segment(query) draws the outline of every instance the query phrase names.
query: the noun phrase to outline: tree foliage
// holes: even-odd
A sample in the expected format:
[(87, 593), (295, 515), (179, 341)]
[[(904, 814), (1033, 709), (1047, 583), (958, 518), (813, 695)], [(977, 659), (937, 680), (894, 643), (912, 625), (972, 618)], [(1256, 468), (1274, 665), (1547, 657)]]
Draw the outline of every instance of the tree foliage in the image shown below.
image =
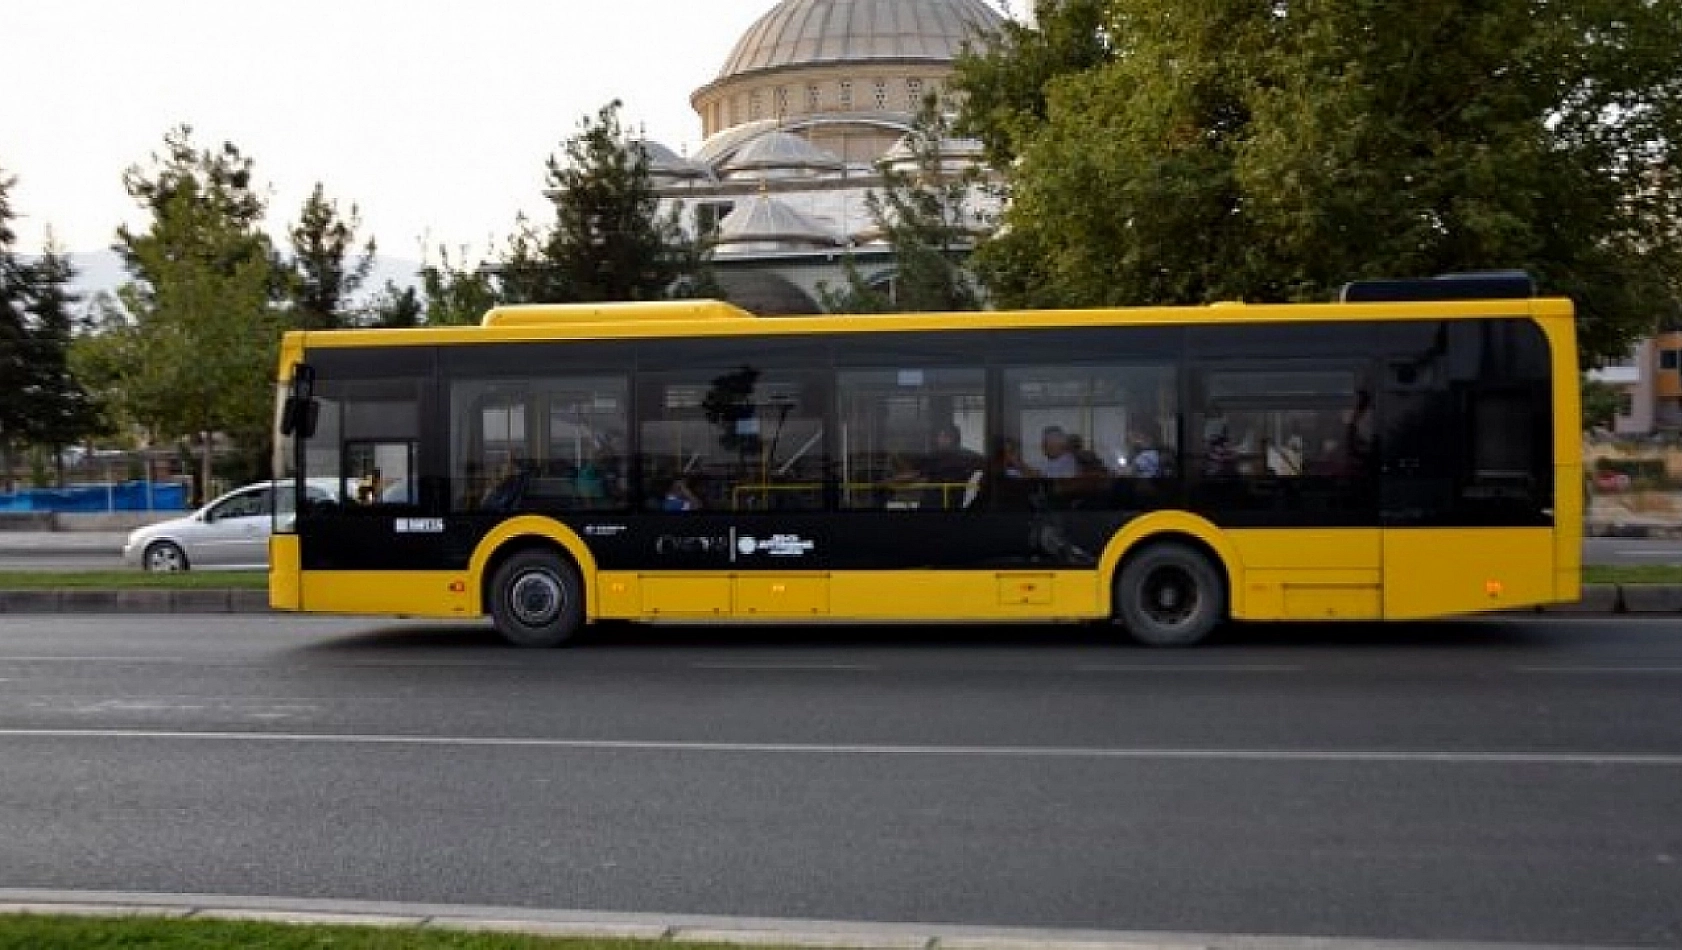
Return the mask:
[(426, 264), (420, 272), (424, 301), (424, 319), (427, 326), (477, 324), (487, 311), (499, 302), (495, 283), (483, 265), (473, 266), (466, 265), (467, 255), (463, 250), (453, 261), (447, 250), (440, 248), (439, 262)]
[(867, 194), (865, 208), (893, 250), (894, 278), (891, 290), (869, 284), (850, 259), (846, 263), (846, 286), (836, 293), (820, 286), (825, 309), (834, 312), (913, 312), (977, 310), (981, 308), (981, 296), (964, 263), (981, 223), (968, 202), (978, 176), (972, 166), (949, 155), (944, 146), (952, 134), (951, 123), (937, 96), (926, 97), (905, 140), (911, 159), (904, 166), (893, 160), (878, 163), (884, 186)]
[(1598, 430), (1609, 431), (1613, 429), (1618, 414), (1623, 409), (1624, 397), (1619, 388), (1603, 381), (1591, 378), (1585, 375), (1581, 382), (1582, 429), (1586, 432)]
[(649, 171), (648, 153), (624, 131), (619, 118), (620, 102), (614, 101), (581, 122), (578, 132), (563, 144), (563, 155), (548, 158), (546, 183), (555, 218), (546, 228), (520, 222), (503, 255), (499, 277), (499, 298), (506, 303), (657, 300), (695, 295), (710, 285), (705, 247), (682, 230), (677, 207), (662, 214)]
[(99, 418), (92, 401), (71, 370), (68, 355), (74, 327), (73, 309), (77, 299), (70, 289), (74, 275), (68, 259), (50, 239), (46, 254), (28, 262), (17, 253), (8, 193), (15, 180), (0, 172), (0, 482), (10, 483), (12, 451), (28, 446), (57, 450), (100, 429)]
[(980, 248), (976, 265), (1001, 304), (1044, 306), (1320, 299), (1349, 279), (1516, 267), (1536, 273), (1545, 290), (1578, 300), (1587, 358), (1621, 353), (1627, 340), (1676, 307), (1682, 191), (1676, 184), (1682, 117), (1682, 7), (1672, 0), (1423, 0), (1405, 5), (1376, 0), (1075, 0), (1041, 4), (1039, 29), (1011, 28), (1001, 45), (960, 60), (955, 85), (970, 97), (965, 121), (1013, 178), (1003, 232)]
[(354, 326), (358, 321), (351, 301), (367, 279), (373, 264), (377, 243), (371, 238), (360, 248), (360, 256), (351, 260), (361, 222), (358, 209), (353, 204), (347, 217), (340, 215), (336, 203), (326, 199), (323, 185), (317, 182), (301, 210), (299, 219), (290, 230), (292, 250), (290, 295), (292, 306), (291, 324), (298, 329), (336, 329)]
[(15, 181), (0, 169), (0, 487), (10, 488), (11, 482), (11, 451), (24, 440), (24, 431), (29, 422), (25, 394), (28, 384), (26, 353), (28, 340), (26, 323), (27, 283), (26, 271), (16, 252), (9, 192)]
[(164, 153), (152, 157), (150, 168), (131, 167), (124, 177), (125, 188), (151, 218), (144, 230), (119, 229), (119, 249), (133, 278), (119, 293), (134, 321), (114, 347), (127, 351), (120, 386), (130, 415), (163, 438), (195, 437), (201, 446), (202, 479), (209, 482), (211, 437), (218, 432), (231, 436), (260, 467), (272, 418), (274, 366), (282, 320), (275, 293), (283, 288), (270, 241), (259, 228), (266, 207), (253, 182), (253, 161), (229, 143), (218, 149), (198, 149), (191, 141), (191, 129), (182, 125), (166, 134)]
[(31, 265), (29, 316), (29, 377), (33, 385), (25, 402), (30, 418), (24, 430), (29, 442), (53, 450), (54, 460), (62, 459), (61, 449), (107, 430), (98, 405), (74, 371), (69, 355), (76, 330), (75, 306), (81, 299), (70, 289), (75, 275), (68, 258), (51, 240), (45, 253)]

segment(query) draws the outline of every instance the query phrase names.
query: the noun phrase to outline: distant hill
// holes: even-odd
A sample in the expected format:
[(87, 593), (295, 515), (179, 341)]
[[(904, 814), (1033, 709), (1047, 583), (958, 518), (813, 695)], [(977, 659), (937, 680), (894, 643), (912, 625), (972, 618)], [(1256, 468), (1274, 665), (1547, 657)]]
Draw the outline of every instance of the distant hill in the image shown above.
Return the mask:
[[(101, 291), (113, 293), (130, 279), (119, 255), (112, 251), (71, 252), (69, 256), (76, 275), (72, 285), (85, 303)], [(388, 280), (400, 287), (419, 286), (418, 273), (422, 264), (412, 260), (377, 256), (362, 292), (361, 297), (370, 297), (382, 290)]]

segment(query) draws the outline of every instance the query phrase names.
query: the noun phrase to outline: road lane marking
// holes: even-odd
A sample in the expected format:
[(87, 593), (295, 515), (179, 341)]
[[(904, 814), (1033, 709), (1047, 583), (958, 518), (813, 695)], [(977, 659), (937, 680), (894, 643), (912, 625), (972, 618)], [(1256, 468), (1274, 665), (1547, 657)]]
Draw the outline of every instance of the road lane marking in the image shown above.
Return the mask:
[(1512, 670), (1526, 672), (1611, 673), (1682, 673), (1682, 665), (1584, 665), (1544, 665), (1514, 666)]
[(0, 728), (0, 740), (37, 738), (192, 741), (381, 746), (509, 748), (570, 751), (900, 756), (1096, 760), (1459, 764), (1482, 765), (1565, 765), (1682, 767), (1682, 754), (1506, 752), (1466, 752), (1421, 750), (1257, 749), (937, 745), (851, 744), (581, 739), (409, 735), (98, 729), (42, 729)]
[(1301, 665), (1270, 664), (1086, 664), (1074, 667), (1076, 672), (1163, 672), (1168, 673), (1195, 672), (1216, 672), (1220, 673), (1241, 672), (1290, 673), (1306, 672), (1308, 667)]
[(692, 668), (707, 670), (753, 671), (851, 671), (868, 672), (881, 671), (881, 666), (865, 664), (778, 663), (772, 662), (758, 663), (703, 662), (691, 664)]

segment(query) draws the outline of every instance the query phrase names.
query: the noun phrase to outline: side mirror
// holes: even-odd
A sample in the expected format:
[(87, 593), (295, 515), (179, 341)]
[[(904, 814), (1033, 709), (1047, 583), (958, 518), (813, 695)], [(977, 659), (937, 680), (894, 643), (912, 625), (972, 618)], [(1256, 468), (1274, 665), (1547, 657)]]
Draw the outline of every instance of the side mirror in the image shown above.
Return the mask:
[(311, 397), (288, 396), (283, 408), (279, 427), (282, 435), (294, 435), (303, 439), (312, 438), (316, 431), (319, 414), (319, 402)]
[(315, 434), (319, 413), (319, 403), (313, 396), (313, 387), (315, 379), (315, 371), (309, 364), (297, 363), (294, 367), (288, 395), (283, 408), (279, 426), (282, 435), (295, 435), (303, 439), (312, 438)]

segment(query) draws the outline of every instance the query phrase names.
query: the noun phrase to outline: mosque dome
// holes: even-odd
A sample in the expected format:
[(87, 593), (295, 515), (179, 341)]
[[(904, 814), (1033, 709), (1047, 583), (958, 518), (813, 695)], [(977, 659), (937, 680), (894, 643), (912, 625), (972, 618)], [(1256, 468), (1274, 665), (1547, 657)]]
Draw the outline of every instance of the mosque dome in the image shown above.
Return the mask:
[(924, 61), (949, 64), (969, 41), (999, 28), (1004, 20), (999, 12), (982, 0), (782, 0), (741, 37), (719, 73), (718, 80), (769, 70), (841, 63), (853, 64), (880, 61)]
[(648, 160), (648, 167), (651, 177), (660, 183), (710, 178), (712, 173), (706, 165), (683, 157), (664, 144), (646, 139), (635, 142)]
[(810, 177), (841, 172), (845, 166), (840, 158), (812, 144), (800, 136), (787, 132), (773, 131), (753, 139), (734, 153), (722, 168), (725, 177), (733, 180), (778, 177)]
[(722, 220), (715, 241), (716, 253), (721, 256), (746, 253), (756, 253), (835, 247), (839, 242), (829, 230), (785, 203), (762, 193), (741, 203)]

